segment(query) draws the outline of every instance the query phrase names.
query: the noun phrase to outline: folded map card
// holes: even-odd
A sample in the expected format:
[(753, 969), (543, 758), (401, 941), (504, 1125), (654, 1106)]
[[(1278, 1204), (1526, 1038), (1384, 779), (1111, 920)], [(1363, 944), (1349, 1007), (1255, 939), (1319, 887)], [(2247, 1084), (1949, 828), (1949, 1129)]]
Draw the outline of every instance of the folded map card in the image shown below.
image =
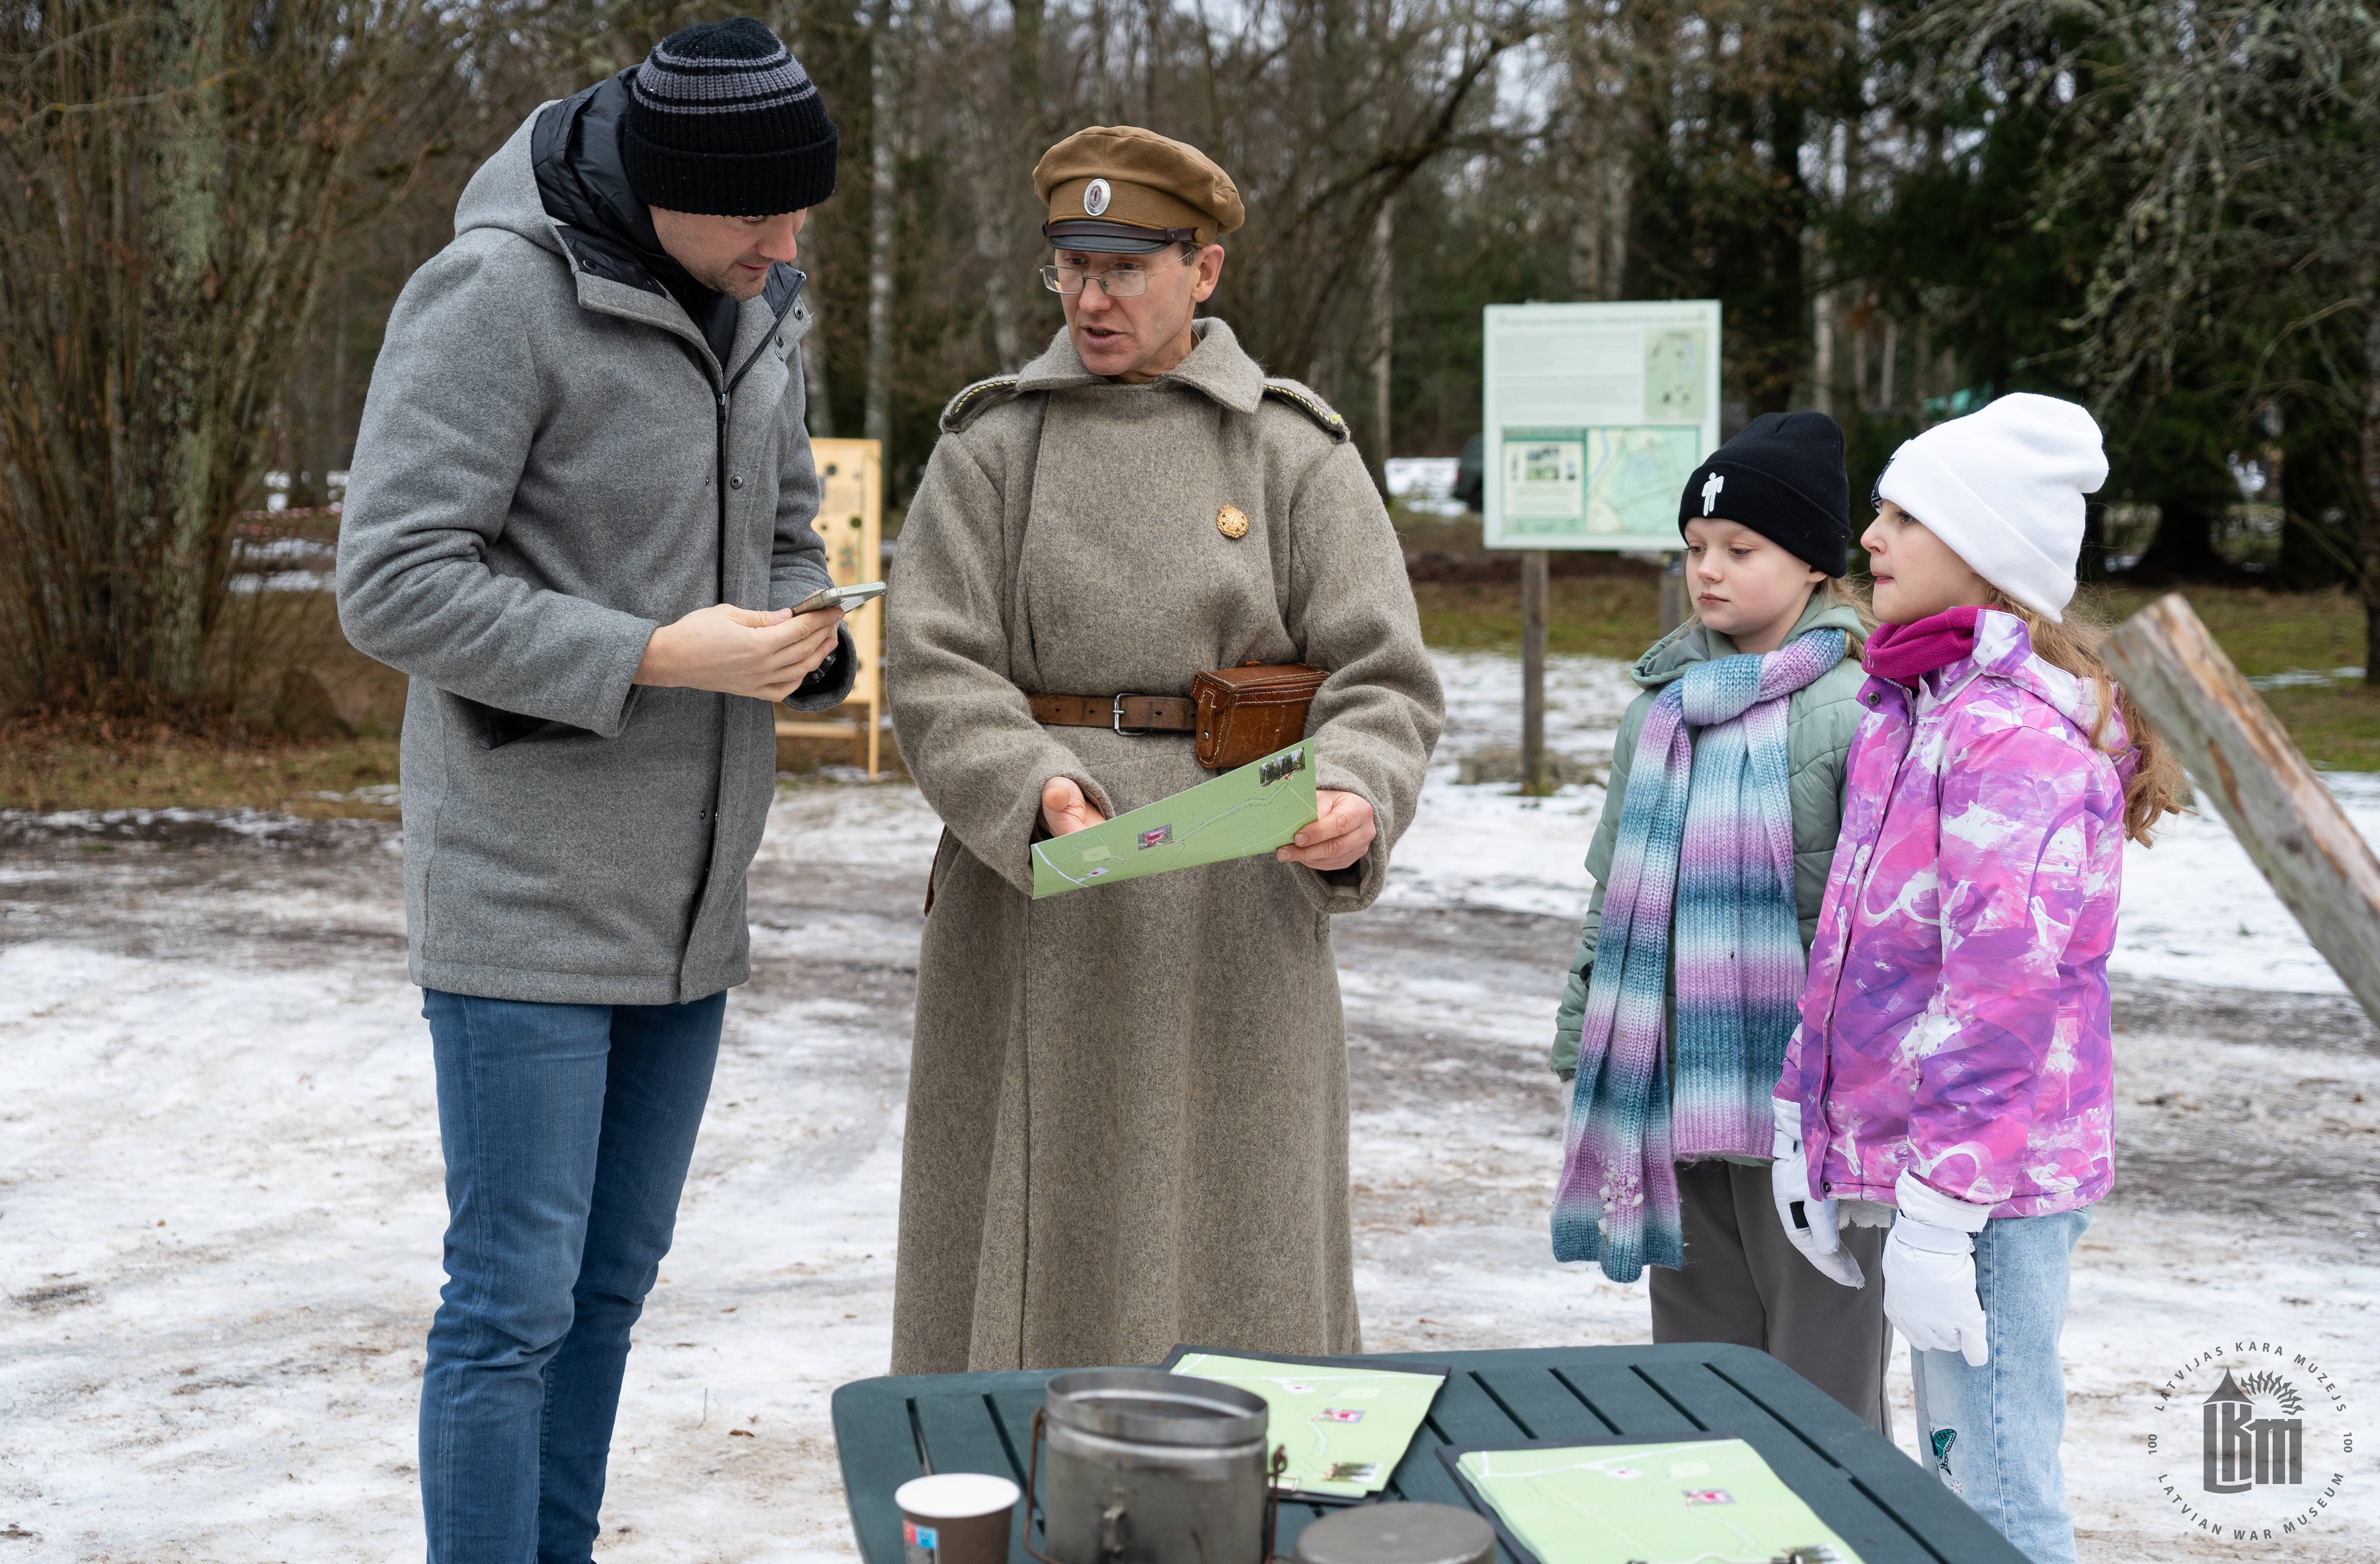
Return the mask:
[(1300, 829), (1318, 819), (1313, 740), (1304, 739), (1209, 781), (1089, 828), (1034, 844), (1034, 898), (1038, 898), (1188, 867), (1268, 853), (1291, 842)]
[(1450, 1373), (1445, 1365), (1378, 1359), (1345, 1360), (1228, 1353), (1178, 1345), (1160, 1366), (1171, 1373), (1220, 1381), (1257, 1394), (1269, 1406), (1269, 1443), (1288, 1452), (1285, 1480), (1302, 1499), (1360, 1501), (1381, 1493), (1401, 1462)]
[(1698, 1437), (1652, 1440), (1624, 1436), (1440, 1448), (1437, 1453), (1472, 1499), (1492, 1516), (1509, 1552), (1526, 1564), (1706, 1564), (1712, 1560), (1779, 1561), (1785, 1564), (1860, 1564), (1859, 1556), (1745, 1441), (1720, 1433)]

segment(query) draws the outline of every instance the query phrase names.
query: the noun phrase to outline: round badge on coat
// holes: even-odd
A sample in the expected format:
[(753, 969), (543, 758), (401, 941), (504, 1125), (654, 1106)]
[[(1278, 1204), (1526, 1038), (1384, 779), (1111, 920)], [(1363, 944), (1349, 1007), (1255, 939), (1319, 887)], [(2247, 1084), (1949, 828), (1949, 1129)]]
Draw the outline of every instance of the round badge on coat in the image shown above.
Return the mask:
[(1250, 529), (1249, 518), (1237, 507), (1227, 504), (1220, 507), (1216, 522), (1219, 532), (1227, 538), (1235, 540), (1244, 537)]
[(1104, 214), (1110, 203), (1111, 191), (1109, 183), (1103, 178), (1094, 178), (1085, 189), (1083, 200), (1084, 209), (1087, 215), (1097, 217)]

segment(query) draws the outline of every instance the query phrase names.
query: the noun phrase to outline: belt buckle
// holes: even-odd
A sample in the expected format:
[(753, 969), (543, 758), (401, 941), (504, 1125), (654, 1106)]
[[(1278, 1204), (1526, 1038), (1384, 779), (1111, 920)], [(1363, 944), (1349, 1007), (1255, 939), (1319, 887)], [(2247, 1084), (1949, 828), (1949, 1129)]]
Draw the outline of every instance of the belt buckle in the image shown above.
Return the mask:
[[(1129, 697), (1123, 693), (1118, 693), (1111, 700), (1111, 730), (1120, 736), (1134, 737), (1146, 736), (1154, 729), (1146, 727), (1128, 728), (1123, 726), (1122, 720), (1122, 709), (1123, 701)], [(1135, 694), (1129, 698), (1146, 698)]]

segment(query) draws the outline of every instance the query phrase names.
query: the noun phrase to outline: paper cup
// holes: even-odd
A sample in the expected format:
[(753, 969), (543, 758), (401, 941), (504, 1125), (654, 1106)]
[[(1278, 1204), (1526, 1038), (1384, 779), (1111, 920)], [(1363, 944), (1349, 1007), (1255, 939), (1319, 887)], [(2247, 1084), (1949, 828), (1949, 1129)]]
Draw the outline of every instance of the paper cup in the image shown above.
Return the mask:
[(941, 1473), (917, 1478), (897, 1488), (894, 1497), (904, 1519), (905, 1564), (1007, 1564), (1014, 1507), (1022, 1494), (1017, 1485), (1005, 1478), (978, 1473)]

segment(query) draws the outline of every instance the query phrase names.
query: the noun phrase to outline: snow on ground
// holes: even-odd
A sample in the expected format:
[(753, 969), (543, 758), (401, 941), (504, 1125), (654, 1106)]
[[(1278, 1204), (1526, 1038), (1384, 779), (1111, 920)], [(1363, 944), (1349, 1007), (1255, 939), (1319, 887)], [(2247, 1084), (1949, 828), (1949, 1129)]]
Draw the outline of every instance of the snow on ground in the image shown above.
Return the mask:
[[(2126, 975), (2250, 989), (2345, 994), (2345, 985), (2312, 946), (2219, 817), (2210, 810), (2166, 821), (2152, 849), (2128, 844), (2118, 947), (2110, 968)], [(2380, 774), (2325, 773), (2323, 779), (2366, 840), (2380, 841)]]
[[(1601, 806), (1602, 787), (1575, 783), (1547, 798), (1520, 798), (1511, 786), (1458, 784), (1460, 763), (1467, 754), (1518, 745), (1521, 692), (1518, 663), (1491, 654), (1442, 653), (1435, 655), (1447, 695), (1446, 723), (1415, 824), (1397, 846), (1387, 898), (1402, 905), (1458, 904), (1577, 918), (1584, 912), (1584, 857)], [(1546, 740), (1548, 751), (1607, 770), (1619, 719), (1636, 692), (1622, 665), (1604, 658), (1572, 656), (1548, 659)]]
[[(386, 829), (174, 813), (1, 824), (0, 937), (0, 1559), (393, 1560), (420, 1558), (411, 1426), (443, 1214), (427, 1041), (404, 970), (395, 840)], [(834, 1385), (882, 1371), (888, 1346), (901, 1111), (922, 881), (938, 827), (910, 788), (811, 785), (782, 793), (753, 879), (755, 979), (732, 1001), (721, 1069), (671, 1257), (639, 1328), (624, 1395), (601, 1555), (606, 1563), (850, 1557), (825, 1406)], [(2216, 821), (2185, 820), (2130, 861), (2119, 976), (2120, 1183), (2082, 1246), (2065, 1347), (2072, 1408), (2064, 1456), (2091, 1564), (2229, 1555), (2168, 1519), (2145, 1448), (2152, 1388), (2195, 1351), (2254, 1336), (2323, 1361), (2361, 1412), (2379, 1392), (2380, 1043)], [(1543, 800), (1456, 781), (1462, 757), (1516, 741), (1518, 666), (1489, 655), (1444, 655), (1449, 729), (1382, 908), (1338, 926), (1351, 1041), (1358, 1278), (1368, 1348), (1402, 1351), (1643, 1339), (1644, 1291), (1547, 1259), (1545, 1213), (1564, 1108), (1542, 1052), (1585, 891), (1581, 859), (1603, 791), (1585, 784)], [(1599, 766), (1630, 690), (1619, 664), (1576, 657), (1551, 665), (1548, 744)], [(2345, 1564), (2380, 1527), (2380, 1477), (2364, 1456), (2334, 1517), (2277, 1556)], [(2367, 833), (2380, 824), (2380, 777), (2329, 778)]]

